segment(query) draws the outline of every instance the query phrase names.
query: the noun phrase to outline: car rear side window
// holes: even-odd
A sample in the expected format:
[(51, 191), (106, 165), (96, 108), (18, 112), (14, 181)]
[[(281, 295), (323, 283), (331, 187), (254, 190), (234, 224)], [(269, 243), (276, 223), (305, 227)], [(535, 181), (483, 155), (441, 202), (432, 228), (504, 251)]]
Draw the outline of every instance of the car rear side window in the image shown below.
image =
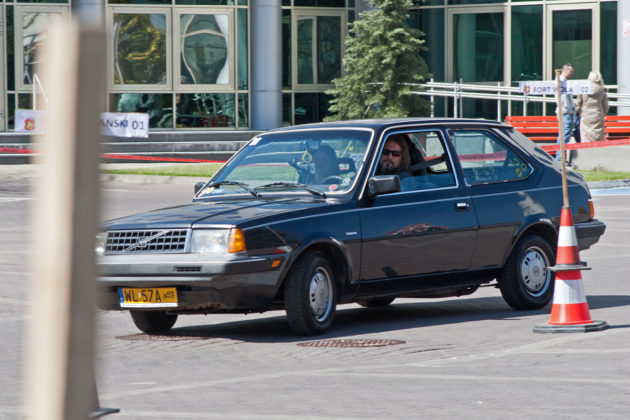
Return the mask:
[(520, 157), (516, 153), (490, 132), (481, 130), (454, 130), (449, 134), (462, 167), (467, 182), (471, 185), (493, 183), (517, 180), (527, 178), (533, 169)]

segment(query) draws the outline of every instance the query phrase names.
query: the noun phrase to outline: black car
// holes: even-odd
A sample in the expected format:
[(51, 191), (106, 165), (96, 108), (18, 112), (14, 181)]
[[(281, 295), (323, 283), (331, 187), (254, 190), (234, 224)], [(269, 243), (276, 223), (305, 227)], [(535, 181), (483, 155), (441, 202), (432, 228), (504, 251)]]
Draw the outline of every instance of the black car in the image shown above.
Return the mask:
[[(208, 183), (196, 185), (193, 203), (117, 219), (106, 223), (99, 238), (99, 307), (114, 310), (129, 310), (136, 327), (148, 333), (170, 330), (179, 314), (244, 313), (284, 308), (292, 331), (303, 336), (323, 333), (332, 324), (337, 304), (355, 302), (367, 307), (389, 305), (396, 297), (439, 297), (469, 295), (481, 285), (495, 281), (508, 305), (519, 310), (544, 308), (553, 296), (553, 270), (560, 211), (562, 206), (561, 168), (553, 158), (507, 124), (492, 121), (457, 119), (401, 119), (352, 121), (305, 125), (273, 130), (252, 138)], [(595, 219), (589, 189), (580, 174), (568, 172), (568, 191), (580, 250), (584, 250), (598, 241), (606, 226)], [(408, 161), (402, 172), (381, 174), (379, 163), (384, 144), (396, 136), (403, 139)]]

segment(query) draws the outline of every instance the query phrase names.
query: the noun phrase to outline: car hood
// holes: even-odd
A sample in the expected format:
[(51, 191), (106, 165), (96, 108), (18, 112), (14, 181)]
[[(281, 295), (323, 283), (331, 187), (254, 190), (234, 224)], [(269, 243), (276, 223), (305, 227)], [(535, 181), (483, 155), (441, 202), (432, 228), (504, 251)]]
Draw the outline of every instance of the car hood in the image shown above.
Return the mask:
[(161, 209), (115, 219), (104, 223), (104, 228), (109, 230), (116, 229), (174, 228), (186, 228), (196, 225), (243, 225), (249, 222), (292, 212), (304, 212), (332, 204), (326, 200), (301, 197), (297, 198), (285, 198), (274, 199), (253, 199), (195, 202), (191, 204)]

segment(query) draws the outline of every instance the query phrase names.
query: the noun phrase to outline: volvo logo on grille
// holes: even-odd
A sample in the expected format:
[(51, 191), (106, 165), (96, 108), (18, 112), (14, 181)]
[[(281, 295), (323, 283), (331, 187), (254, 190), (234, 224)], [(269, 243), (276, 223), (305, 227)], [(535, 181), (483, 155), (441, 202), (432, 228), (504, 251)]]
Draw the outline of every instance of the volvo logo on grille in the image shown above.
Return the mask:
[(136, 246), (138, 248), (146, 248), (151, 238), (147, 237), (143, 237), (138, 240)]

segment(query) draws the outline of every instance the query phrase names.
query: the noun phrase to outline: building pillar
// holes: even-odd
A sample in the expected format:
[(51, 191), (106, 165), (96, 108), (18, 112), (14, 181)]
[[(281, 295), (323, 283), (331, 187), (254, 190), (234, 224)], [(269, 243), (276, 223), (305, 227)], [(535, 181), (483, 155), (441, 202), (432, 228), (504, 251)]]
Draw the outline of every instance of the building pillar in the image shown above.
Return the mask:
[(282, 23), (281, 0), (251, 0), (250, 4), (251, 52), (251, 128), (255, 130), (266, 130), (282, 126)]
[[(617, 2), (617, 61), (617, 77), (618, 93), (630, 94), (630, 1), (625, 0), (621, 0)], [(619, 115), (630, 115), (630, 107), (618, 107), (617, 111)]]

